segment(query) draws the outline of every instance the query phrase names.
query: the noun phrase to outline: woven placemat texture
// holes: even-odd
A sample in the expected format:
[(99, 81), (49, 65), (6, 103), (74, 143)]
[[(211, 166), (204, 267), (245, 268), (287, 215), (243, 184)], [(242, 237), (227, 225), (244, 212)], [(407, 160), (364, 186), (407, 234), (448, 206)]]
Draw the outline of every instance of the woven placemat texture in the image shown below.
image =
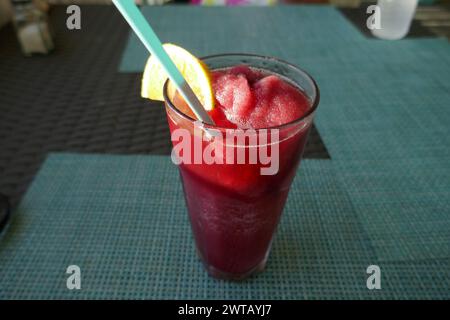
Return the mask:
[(316, 124), (333, 159), (368, 160), (372, 159), (393, 160), (405, 158), (421, 158), (446, 157), (450, 156), (450, 144), (448, 139), (450, 116), (448, 109), (450, 98), (450, 44), (445, 40), (427, 39), (425, 40), (406, 40), (394, 42), (384, 41), (366, 41), (355, 46), (355, 51), (337, 52), (334, 57), (335, 64), (314, 63), (310, 66), (321, 88), (321, 102), (316, 119)]
[[(16, 212), (9, 229), (0, 240), (0, 298), (8, 299), (13, 298), (158, 298), (167, 299), (180, 298), (267, 299), (420, 298), (448, 298), (448, 259), (406, 264), (381, 264), (383, 279), (381, 291), (369, 291), (366, 287), (366, 267), (378, 263), (370, 243), (360, 225), (350, 200), (339, 184), (332, 163), (327, 160), (304, 160), (294, 182), (266, 270), (257, 276), (243, 282), (228, 282), (215, 280), (207, 276), (196, 256), (177, 170), (167, 156), (122, 156), (57, 154), (48, 158)], [(82, 277), (82, 289), (70, 291), (66, 287), (66, 267), (73, 264), (80, 266)]]
[(370, 238), (378, 256), (382, 261), (415, 260), (446, 258), (450, 257), (450, 189), (449, 185), (450, 177), (449, 158), (406, 158), (393, 161), (382, 160), (340, 161), (334, 161), (340, 180), (350, 196), (359, 218)]
[(321, 87), (322, 99), (316, 119), (316, 124), (336, 166), (337, 170), (380, 259), (387, 261), (415, 259), (449, 258), (450, 254), (450, 189), (448, 185), (450, 169), (450, 114), (448, 110), (450, 98), (450, 46), (446, 40), (407, 40), (395, 42), (370, 41), (370, 46), (360, 45), (354, 53), (340, 58), (343, 63), (350, 61), (356, 62), (354, 68), (337, 66), (334, 73), (324, 65), (315, 64), (313, 68)]
[(334, 56), (335, 64), (311, 63), (311, 71), (316, 77), (321, 89), (321, 102), (316, 119), (316, 124), (337, 168), (337, 173), (347, 191), (379, 258), (384, 261), (444, 258), (450, 257), (450, 189), (448, 185), (450, 168), (450, 114), (448, 110), (450, 98), (450, 46), (446, 40), (423, 39), (392, 42), (384, 41), (365, 41), (354, 45), (353, 50), (347, 50), (345, 56), (341, 50)]
[[(379, 258), (385, 261), (396, 261), (412, 259), (450, 258), (449, 240), (450, 236), (450, 189), (447, 182), (450, 159), (450, 113), (448, 109), (450, 98), (450, 45), (446, 39), (407, 39), (400, 41), (378, 41), (366, 38), (335, 9), (325, 6), (301, 6), (297, 7), (278, 7), (272, 11), (265, 8), (230, 9), (176, 8), (142, 8), (143, 12), (165, 39), (181, 44), (200, 55), (222, 52), (239, 51), (273, 55), (300, 65), (310, 72), (317, 81), (321, 92), (321, 101), (316, 118), (316, 126), (332, 158), (338, 165), (338, 173), (348, 191)], [(121, 71), (141, 70), (147, 54), (134, 35), (130, 35), (129, 41), (122, 58)], [(250, 25), (242, 18), (247, 15), (256, 16)], [(428, 188), (437, 183), (446, 185), (438, 190)], [(240, 37), (233, 37), (240, 29), (245, 30)], [(177, 21), (174, 26), (168, 25), (167, 19)], [(412, 204), (419, 201), (421, 205), (412, 209)], [(214, 23), (220, 19), (227, 25)], [(404, 246), (396, 247), (400, 242), (406, 242)], [(356, 172), (352, 171), (354, 166), (359, 167)], [(265, 37), (253, 37), (262, 33)], [(210, 29), (205, 29), (206, 25), (212, 25)], [(404, 167), (404, 161), (411, 161)], [(379, 223), (372, 224), (375, 218)]]
[[(320, 51), (324, 55), (333, 54), (335, 45), (339, 43), (343, 46), (349, 46), (356, 41), (363, 40), (364, 36), (345, 19), (337, 10), (330, 6), (312, 6), (244, 7), (210, 7), (206, 8), (198, 7), (167, 6), (154, 8), (146, 6), (142, 7), (142, 12), (149, 21), (163, 42), (171, 42), (182, 46), (198, 56), (235, 52), (252, 53), (280, 57), (292, 62), (296, 62), (303, 57), (307, 58), (311, 49)], [(119, 70), (123, 72), (141, 72), (148, 57), (148, 52), (135, 35), (131, 33), (122, 58)], [(320, 59), (322, 55), (314, 56)]]

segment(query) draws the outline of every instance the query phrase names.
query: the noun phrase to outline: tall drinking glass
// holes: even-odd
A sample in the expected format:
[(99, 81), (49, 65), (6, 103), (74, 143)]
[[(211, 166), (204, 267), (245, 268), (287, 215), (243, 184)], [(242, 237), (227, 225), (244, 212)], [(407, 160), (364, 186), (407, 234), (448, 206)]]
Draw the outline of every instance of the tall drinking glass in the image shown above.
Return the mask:
[[(175, 95), (170, 93), (168, 81), (164, 88), (165, 105), (174, 148), (180, 143), (188, 143), (192, 158), (199, 156), (190, 163), (179, 163), (179, 170), (192, 229), (198, 253), (208, 273), (215, 277), (229, 279), (242, 279), (264, 268), (268, 257), (273, 237), (287, 198), (291, 183), (298, 167), (315, 111), (319, 102), (319, 90), (314, 80), (305, 72), (293, 65), (274, 58), (243, 54), (222, 54), (201, 59), (212, 70), (226, 68), (244, 64), (268, 73), (275, 74), (298, 88), (310, 100), (310, 107), (302, 117), (286, 124), (276, 127), (245, 131), (201, 124), (182, 112), (173, 101)], [(274, 172), (264, 173), (264, 168), (269, 172), (267, 163), (249, 161), (251, 154), (255, 155), (265, 147), (267, 152), (277, 164), (271, 163)], [(215, 163), (199, 162), (201, 155), (214, 148)], [(245, 155), (246, 162), (228, 161), (230, 156), (236, 160), (240, 151)], [(189, 136), (179, 139), (180, 128)], [(232, 140), (223, 139), (232, 136)]]

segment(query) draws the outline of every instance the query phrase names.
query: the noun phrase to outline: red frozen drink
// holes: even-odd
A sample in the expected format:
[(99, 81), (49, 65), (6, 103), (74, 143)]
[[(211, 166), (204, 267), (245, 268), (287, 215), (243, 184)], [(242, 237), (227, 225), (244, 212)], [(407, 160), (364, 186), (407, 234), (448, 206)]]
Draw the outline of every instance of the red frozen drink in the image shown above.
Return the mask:
[[(221, 55), (202, 59), (211, 68), (212, 85), (215, 98), (215, 108), (208, 112), (216, 125), (210, 126), (199, 123), (178, 94), (169, 97), (167, 82), (164, 90), (167, 115), (175, 150), (181, 151), (179, 143), (187, 143), (189, 150), (185, 148), (179, 155), (192, 161), (178, 161), (187, 206), (194, 236), (199, 255), (209, 273), (216, 277), (231, 279), (241, 279), (264, 268), (270, 248), (271, 242), (285, 204), (289, 189), (298, 167), (319, 98), (317, 86), (307, 74), (294, 66), (276, 59), (250, 55)], [(259, 148), (265, 148), (265, 158), (251, 159), (251, 155), (260, 155)], [(190, 135), (182, 139), (175, 133), (181, 128)], [(203, 159), (207, 153), (214, 161)]]

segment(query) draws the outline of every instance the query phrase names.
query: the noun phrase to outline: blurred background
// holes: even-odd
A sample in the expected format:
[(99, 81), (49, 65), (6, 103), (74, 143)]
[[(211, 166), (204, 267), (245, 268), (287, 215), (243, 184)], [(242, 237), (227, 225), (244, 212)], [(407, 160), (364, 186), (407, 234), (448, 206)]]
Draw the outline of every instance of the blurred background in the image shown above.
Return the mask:
[[(366, 8), (368, 4), (376, 3), (376, 1), (366, 0), (136, 0), (135, 2), (139, 4), (152, 5), (176, 4), (209, 5), (259, 5), (263, 6), (267, 5), (286, 4), (331, 4), (343, 8), (355, 8), (362, 7)], [(450, 4), (450, 0), (419, 0), (419, 7), (416, 13), (416, 18), (438, 35), (449, 36), (450, 24), (450, 15), (446, 9)], [(46, 12), (53, 5), (58, 5), (63, 4), (67, 5), (72, 4), (81, 4), (79, 5), (91, 4), (112, 5), (111, 0), (77, 0), (73, 1), (67, 0), (32, 0), (35, 6)], [(31, 1), (23, 0), (0, 0), (0, 27), (4, 25), (11, 20), (14, 11), (13, 8)]]

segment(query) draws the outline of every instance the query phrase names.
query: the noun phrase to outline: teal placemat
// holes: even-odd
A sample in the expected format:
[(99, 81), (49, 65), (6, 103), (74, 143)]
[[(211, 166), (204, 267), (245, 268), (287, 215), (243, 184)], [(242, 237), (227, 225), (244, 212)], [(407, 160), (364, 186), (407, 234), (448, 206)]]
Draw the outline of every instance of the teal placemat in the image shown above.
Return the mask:
[[(321, 102), (316, 119), (316, 125), (328, 150), (359, 217), (372, 242), (378, 257), (384, 261), (396, 261), (412, 259), (450, 258), (450, 146), (450, 113), (448, 108), (450, 100), (450, 44), (440, 40), (406, 40), (397, 42), (371, 41), (369, 46), (361, 45), (358, 51), (360, 55), (350, 55), (331, 70), (326, 64), (312, 64), (321, 88)], [(359, 61), (353, 67), (345, 66), (346, 61)]]
[[(169, 7), (156, 9), (144, 7), (143, 12), (158, 29), (164, 40), (181, 44), (198, 55), (236, 51), (250, 52), (277, 56), (302, 66), (314, 76), (321, 90), (321, 102), (317, 112), (316, 125), (333, 161), (337, 161), (337, 172), (345, 187), (378, 257), (383, 261), (396, 261), (450, 257), (449, 245), (441, 245), (450, 238), (450, 207), (448, 203), (450, 189), (445, 181), (450, 164), (450, 113), (448, 109), (450, 98), (450, 45), (446, 39), (407, 39), (399, 41), (383, 41), (364, 38), (337, 10), (327, 6), (282, 6), (274, 8), (199, 8)], [(135, 36), (131, 35), (122, 59), (121, 70), (140, 72), (148, 55)], [(437, 182), (446, 185), (438, 191), (429, 187)], [(246, 22), (245, 16), (252, 16), (252, 24)], [(177, 21), (172, 25), (166, 21)]]
[(450, 98), (450, 83), (447, 78), (450, 73), (450, 43), (439, 40), (405, 40), (396, 42), (380, 41), (367, 41), (368, 45), (359, 44), (355, 52), (348, 52), (348, 56), (335, 55), (335, 64), (311, 63), (309, 67), (317, 79), (321, 90), (321, 102), (316, 119), (316, 125), (333, 159), (366, 160), (394, 160), (406, 158), (449, 157), (450, 142), (447, 138), (450, 133), (450, 114), (448, 110)]
[[(448, 298), (449, 260), (440, 260), (391, 264), (378, 261), (359, 221), (349, 197), (340, 185), (331, 161), (321, 160), (304, 160), (294, 183), (266, 271), (255, 277), (240, 283), (214, 280), (206, 275), (195, 253), (177, 170), (168, 157), (144, 156), (113, 156), (58, 154), (49, 156), (16, 212), (7, 232), (0, 239), (0, 298), (168, 298), (280, 299), (359, 298)], [(382, 269), (382, 291), (369, 291), (366, 287), (366, 267), (378, 263)], [(82, 289), (76, 292), (66, 289), (66, 267), (72, 264), (80, 265), (82, 277)]]
[(450, 173), (450, 158), (407, 158), (394, 161), (373, 160), (359, 161), (354, 160), (334, 161), (342, 184), (349, 193), (360, 220), (368, 234), (379, 258), (384, 261), (432, 259), (450, 257)]
[[(328, 6), (287, 6), (265, 7), (217, 7), (175, 6), (153, 7), (144, 6), (142, 10), (143, 14), (148, 19), (163, 42), (171, 42), (182, 46), (198, 56), (230, 52), (241, 52), (275, 56), (295, 62), (299, 58), (307, 58), (311, 50), (332, 54), (334, 44), (339, 43), (348, 48), (355, 41), (365, 39), (335, 8)], [(142, 72), (149, 53), (134, 34), (130, 33), (129, 39), (121, 60), (120, 71), (125, 72)]]

